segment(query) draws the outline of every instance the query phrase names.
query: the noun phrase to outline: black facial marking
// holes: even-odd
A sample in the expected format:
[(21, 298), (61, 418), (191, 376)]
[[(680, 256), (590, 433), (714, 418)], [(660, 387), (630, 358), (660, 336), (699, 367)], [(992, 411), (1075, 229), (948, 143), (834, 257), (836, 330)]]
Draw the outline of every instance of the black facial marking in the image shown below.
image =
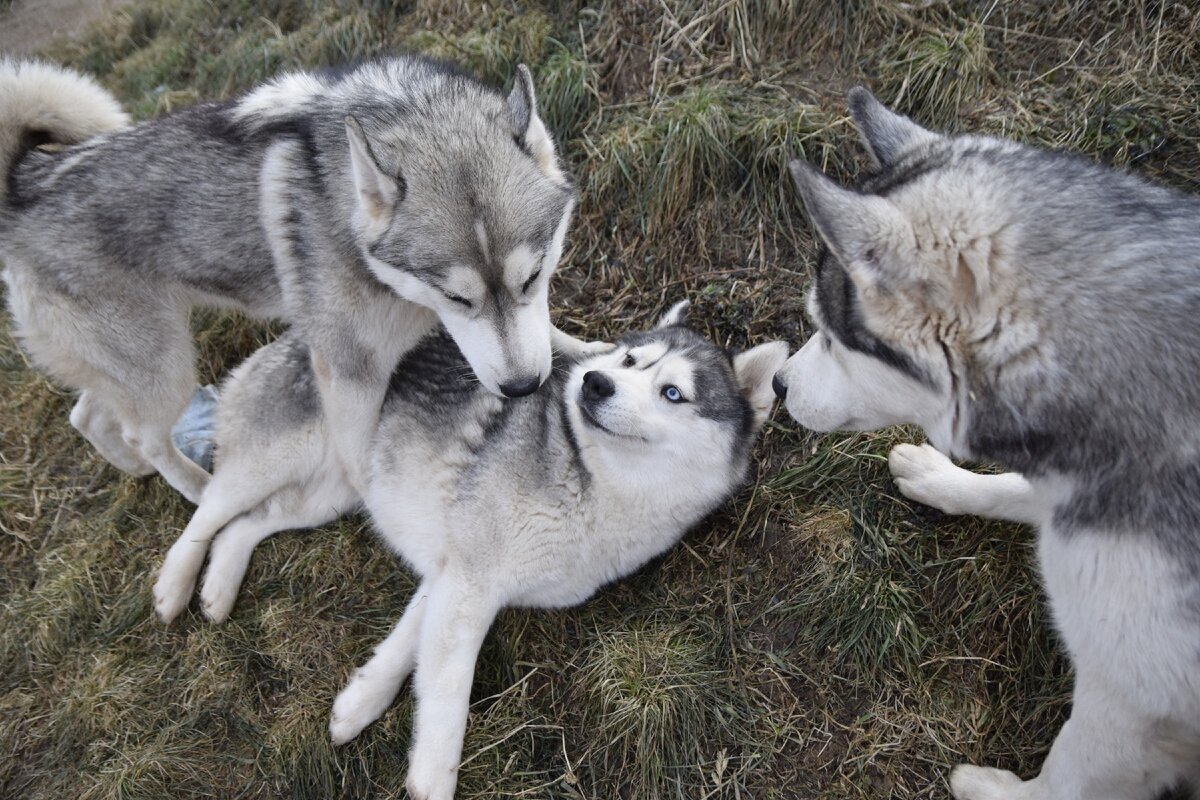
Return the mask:
[(870, 332), (863, 321), (856, 288), (850, 276), (827, 248), (823, 248), (818, 260), (816, 272), (816, 300), (824, 333), (848, 348), (877, 359), (923, 384), (932, 385), (931, 377), (905, 354), (887, 344)]
[(682, 324), (668, 327), (622, 336), (617, 343), (630, 349), (652, 344), (666, 345), (666, 354), (680, 354), (687, 358), (693, 370), (693, 389), (688, 401), (692, 410), (701, 417), (732, 425), (742, 438), (754, 433), (753, 412), (748, 401), (742, 394), (737, 383), (730, 354)]

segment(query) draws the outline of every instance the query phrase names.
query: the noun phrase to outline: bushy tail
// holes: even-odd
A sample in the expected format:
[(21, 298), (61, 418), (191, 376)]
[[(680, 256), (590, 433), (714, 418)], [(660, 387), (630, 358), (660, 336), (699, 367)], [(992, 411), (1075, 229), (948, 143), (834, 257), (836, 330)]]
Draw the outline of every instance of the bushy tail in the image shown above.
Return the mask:
[(7, 203), (8, 179), (15, 162), (24, 151), (43, 143), (76, 144), (101, 133), (128, 126), (129, 118), (114, 97), (91, 78), (71, 70), (40, 62), (0, 59), (0, 208)]

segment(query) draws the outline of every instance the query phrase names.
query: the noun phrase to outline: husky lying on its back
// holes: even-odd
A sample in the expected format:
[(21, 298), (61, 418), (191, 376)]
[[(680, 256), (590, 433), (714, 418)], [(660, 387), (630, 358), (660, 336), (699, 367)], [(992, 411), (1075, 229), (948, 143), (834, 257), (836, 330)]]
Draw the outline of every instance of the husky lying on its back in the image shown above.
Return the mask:
[[(423, 580), (398, 625), (336, 699), (330, 729), (335, 742), (347, 742), (383, 713), (415, 666), (417, 705), (408, 786), (413, 798), (450, 798), (454, 792), (475, 658), (493, 618), (504, 606), (561, 607), (580, 603), (602, 585), (629, 573), (675, 543), (686, 530), (727, 498), (743, 481), (751, 445), (772, 404), (771, 379), (788, 354), (780, 341), (731, 357), (681, 324), (681, 303), (653, 331), (627, 335), (600, 355), (562, 335), (556, 345), (576, 354), (555, 371), (545, 390), (525, 399), (503, 401), (480, 388), (449, 338), (438, 335), (415, 348), (396, 371), (369, 453), (362, 454), (369, 483), (364, 503), (386, 542), (421, 574)], [(201, 595), (205, 614), (217, 622), (229, 614), (254, 546), (277, 530), (323, 524), (360, 503), (337, 461), (316, 392), (307, 348), (290, 334), (259, 351), (233, 373), (218, 406), (217, 468), (193, 519), (168, 554), (155, 588), (156, 610), (168, 621), (186, 606), (210, 540), (216, 535)]]
[[(354, 479), (393, 369), (407, 349), (440, 322), (448, 329), (485, 388), (508, 397), (536, 391), (549, 372), (551, 358), (547, 282), (560, 257), (576, 194), (537, 111), (530, 73), (521, 65), (508, 97), (448, 64), (406, 56), (369, 61), (341, 71), (285, 74), (228, 103), (205, 103), (130, 127), (114, 98), (85, 76), (45, 64), (0, 61), (0, 255), (18, 337), (39, 367), (81, 394), (70, 421), (114, 466), (136, 475), (158, 472), (190, 501), (197, 502), (209, 475), (177, 451), (169, 432), (195, 390), (194, 355), (187, 315), (193, 306), (233, 307), (259, 318), (283, 318), (330, 367), (317, 388), (334, 430), (334, 446)], [(51, 153), (35, 146), (46, 141), (61, 146)]]
[[(1076, 670), (1074, 707), (1036, 779), (1023, 782), (1010, 772), (972, 767), (957, 768), (950, 783), (959, 800), (1126, 800), (1149, 797), (1174, 782), (1190, 780), (1200, 790), (1200, 200), (1082, 159), (979, 136), (943, 137), (892, 113), (861, 88), (850, 94), (851, 111), (878, 169), (856, 192), (845, 190), (802, 162), (791, 167), (814, 226), (826, 244), (808, 306), (818, 331), (779, 373), (776, 386), (796, 420), (815, 430), (866, 430), (898, 423), (921, 424), (935, 447), (898, 446), (890, 464), (903, 493), (952, 513), (974, 513), (1038, 525), (1039, 561), (1053, 615)], [(998, 463), (1021, 474), (977, 476), (955, 466), (941, 453)]]

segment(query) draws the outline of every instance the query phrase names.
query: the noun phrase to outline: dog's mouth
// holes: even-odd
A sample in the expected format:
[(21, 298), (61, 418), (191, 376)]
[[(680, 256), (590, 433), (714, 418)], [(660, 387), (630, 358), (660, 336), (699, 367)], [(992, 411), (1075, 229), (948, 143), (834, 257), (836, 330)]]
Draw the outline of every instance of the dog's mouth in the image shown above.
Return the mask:
[(581, 397), (577, 404), (581, 417), (586, 425), (602, 432), (609, 436), (614, 438), (645, 442), (648, 440), (645, 437), (634, 434), (623, 434), (612, 430), (599, 421), (589, 408), (587, 403)]
[(593, 414), (586, 403), (580, 402), (578, 406), (580, 410), (581, 416), (586, 424), (603, 432), (611, 436), (619, 436), (621, 435), (604, 426)]

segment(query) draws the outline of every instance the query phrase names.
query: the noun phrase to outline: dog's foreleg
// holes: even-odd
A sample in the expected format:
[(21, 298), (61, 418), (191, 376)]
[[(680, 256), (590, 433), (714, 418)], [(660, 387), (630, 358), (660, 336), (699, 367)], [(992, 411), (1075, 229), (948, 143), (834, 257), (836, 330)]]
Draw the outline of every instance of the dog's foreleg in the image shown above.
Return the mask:
[(557, 326), (551, 326), (551, 343), (552, 349), (570, 360), (578, 360), (595, 355), (600, 355), (610, 352), (617, 346), (609, 342), (597, 341), (589, 342), (577, 338), (560, 330)]
[(1178, 778), (1177, 763), (1156, 749), (1152, 726), (1108, 687), (1092, 682), (1081, 676), (1077, 681), (1071, 716), (1058, 735), (1037, 779), (1023, 782), (1009, 771), (961, 765), (951, 775), (951, 788), (956, 800), (1148, 800), (1167, 788)]
[(330, 733), (334, 744), (340, 745), (353, 739), (369, 724), (379, 718), (395, 699), (404, 682), (415, 667), (420, 634), (431, 585), (429, 581), (423, 581), (412, 596), (401, 619), (393, 630), (376, 648), (373, 657), (355, 672), (346, 686), (335, 699), (330, 722)]
[(122, 425), (118, 418), (96, 400), (92, 392), (85, 390), (80, 395), (69, 416), (70, 423), (100, 454), (104, 459), (123, 472), (140, 477), (155, 473), (157, 469), (126, 443), (122, 435)]
[(311, 355), (325, 417), (336, 454), (346, 473), (350, 484), (360, 496), (364, 496), (367, 488), (366, 464), (373, 434), (377, 427), (382, 404), (387, 392), (388, 375), (368, 364), (362, 364), (352, 377), (340, 365), (332, 363), (313, 348)]
[(901, 494), (952, 515), (972, 515), (1036, 525), (1044, 519), (1044, 510), (1034, 487), (1021, 474), (980, 475), (957, 466), (946, 456), (928, 444), (921, 445), (899, 444), (892, 449), (887, 462)]
[(415, 680), (416, 709), (414, 727), (414, 741), (410, 750), (407, 788), (413, 800), (451, 800), (457, 782), (475, 664), (482, 642), (500, 606), (485, 595), (480, 584), (449, 575), (442, 575), (431, 590), (421, 629)]

